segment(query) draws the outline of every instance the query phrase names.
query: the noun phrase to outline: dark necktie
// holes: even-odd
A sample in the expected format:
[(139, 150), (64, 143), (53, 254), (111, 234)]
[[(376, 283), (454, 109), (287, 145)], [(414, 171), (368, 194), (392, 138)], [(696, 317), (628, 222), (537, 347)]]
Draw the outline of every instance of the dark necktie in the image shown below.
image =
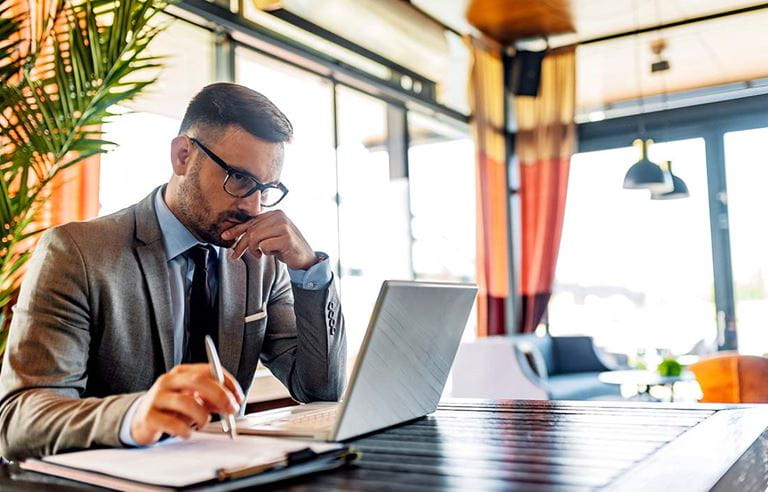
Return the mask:
[(205, 336), (210, 335), (217, 343), (218, 319), (217, 301), (212, 294), (209, 284), (209, 255), (215, 254), (211, 247), (198, 244), (188, 250), (187, 254), (195, 264), (189, 300), (189, 315), (186, 333), (187, 337), (187, 345), (183, 361), (190, 363), (207, 362), (207, 356), (204, 341)]

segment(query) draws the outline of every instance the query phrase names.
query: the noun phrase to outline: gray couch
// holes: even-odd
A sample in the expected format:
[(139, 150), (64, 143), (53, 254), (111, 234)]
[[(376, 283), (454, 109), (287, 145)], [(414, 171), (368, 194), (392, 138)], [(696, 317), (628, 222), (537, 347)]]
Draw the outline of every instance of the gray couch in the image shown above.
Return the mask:
[(620, 386), (600, 382), (598, 376), (600, 372), (627, 368), (624, 361), (611, 359), (597, 350), (590, 336), (539, 336), (530, 334), (512, 336), (518, 362), (527, 378), (546, 391), (551, 400), (621, 399)]

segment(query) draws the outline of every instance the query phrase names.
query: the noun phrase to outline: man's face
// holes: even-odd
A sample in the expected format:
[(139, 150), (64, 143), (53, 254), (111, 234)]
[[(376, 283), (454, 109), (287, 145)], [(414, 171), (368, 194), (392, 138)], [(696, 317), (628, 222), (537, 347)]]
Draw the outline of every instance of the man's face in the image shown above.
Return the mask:
[[(180, 220), (198, 239), (218, 246), (231, 247), (235, 240), (225, 241), (221, 239), (221, 233), (235, 225), (248, 220), (261, 212), (261, 195), (258, 191), (245, 198), (237, 198), (230, 195), (222, 187), (227, 174), (225, 170), (213, 161), (188, 138), (189, 151), (187, 171), (183, 176), (176, 176), (179, 180), (175, 212)], [(255, 178), (262, 183), (278, 182), (283, 162), (283, 144), (267, 142), (251, 135), (238, 127), (231, 127), (220, 133), (219, 138), (201, 131), (191, 134), (230, 166)]]

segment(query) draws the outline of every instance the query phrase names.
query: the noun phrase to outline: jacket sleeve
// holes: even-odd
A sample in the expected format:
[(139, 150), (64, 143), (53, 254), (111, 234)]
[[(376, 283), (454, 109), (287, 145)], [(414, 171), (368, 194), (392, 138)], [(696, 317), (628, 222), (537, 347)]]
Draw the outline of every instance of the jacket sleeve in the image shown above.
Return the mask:
[(79, 449), (97, 446), (120, 446), (119, 430), (122, 417), (139, 393), (110, 396), (105, 398), (82, 398), (88, 378), (88, 361), (91, 338), (91, 307), (86, 263), (75, 242), (65, 229), (60, 227), (47, 231), (42, 237), (30, 261), (14, 312), (0, 375), (0, 455), (8, 459), (52, 454), (71, 449)]
[(292, 397), (299, 402), (322, 401), (338, 401), (343, 394), (346, 376), (346, 340), (343, 315), (333, 279), (325, 289), (315, 290), (303, 289), (291, 283), (286, 266), (275, 259), (276, 278), (271, 291), (267, 308), (268, 322), (260, 359), (289, 390)]

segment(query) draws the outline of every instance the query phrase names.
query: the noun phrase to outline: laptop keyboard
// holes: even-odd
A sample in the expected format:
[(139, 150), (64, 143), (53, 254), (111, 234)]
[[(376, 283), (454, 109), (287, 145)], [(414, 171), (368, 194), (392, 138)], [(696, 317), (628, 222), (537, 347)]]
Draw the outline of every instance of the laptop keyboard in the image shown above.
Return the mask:
[(287, 429), (319, 429), (331, 427), (335, 421), (337, 413), (337, 407), (325, 408), (293, 413), (287, 416), (270, 422), (269, 425), (276, 426)]

